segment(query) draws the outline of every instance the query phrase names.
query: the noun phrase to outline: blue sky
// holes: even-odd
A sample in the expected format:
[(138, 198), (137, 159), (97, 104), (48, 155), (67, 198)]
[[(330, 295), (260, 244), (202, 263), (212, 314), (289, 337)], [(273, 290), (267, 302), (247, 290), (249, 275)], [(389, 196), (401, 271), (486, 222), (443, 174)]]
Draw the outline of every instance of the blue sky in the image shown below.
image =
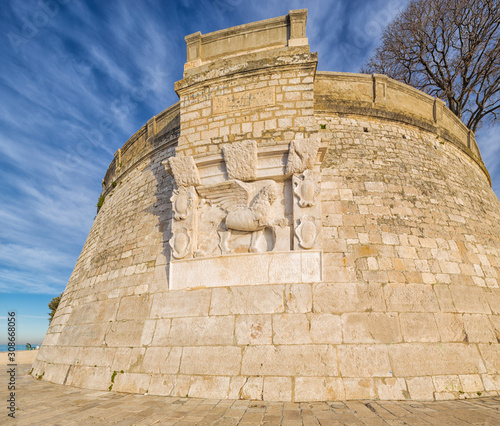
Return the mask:
[[(8, 312), (15, 310), (19, 319), (19, 343), (40, 343), (47, 329), (48, 301), (63, 291), (95, 217), (97, 200), (101, 190), (101, 181), (116, 150), (149, 119), (178, 100), (173, 88), (174, 82), (181, 79), (186, 55), (184, 36), (199, 31), (205, 33), (250, 22), (287, 14), (290, 9), (308, 8), (307, 36), (312, 50), (319, 53), (319, 70), (357, 72), (377, 45), (383, 28), (407, 1), (403, 0), (333, 0), (283, 1), (205, 0), (159, 1), (132, 0), (110, 1), (54, 0), (6, 0), (0, 10), (0, 233), (0, 320), (4, 321)], [(483, 157), (492, 176), (494, 190), (500, 195), (500, 146), (498, 125), (478, 131), (477, 138)], [(5, 336), (0, 333), (0, 344), (5, 344)]]

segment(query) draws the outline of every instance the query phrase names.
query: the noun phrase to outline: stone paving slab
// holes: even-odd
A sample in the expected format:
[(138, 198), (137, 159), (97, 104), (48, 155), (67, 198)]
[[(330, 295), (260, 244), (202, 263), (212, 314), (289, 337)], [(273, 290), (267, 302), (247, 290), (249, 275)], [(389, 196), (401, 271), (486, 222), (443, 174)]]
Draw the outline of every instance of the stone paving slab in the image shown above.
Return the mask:
[[(432, 425), (440, 426), (483, 425), (500, 425), (500, 397), (492, 397), (452, 401), (426, 402), (396, 401), (357, 401), (313, 403), (304, 403), (228, 400), (218, 400), (140, 395), (88, 390), (38, 381), (28, 375), (31, 365), (17, 365), (16, 420), (8, 418), (5, 402), (3, 403), (0, 424), (35, 425), (172, 425), (180, 426), (197, 425), (231, 426), (236, 425), (280, 425), (289, 426), (302, 425), (306, 426), (361, 425)], [(0, 373), (0, 397), (3, 402), (8, 398), (6, 367)]]

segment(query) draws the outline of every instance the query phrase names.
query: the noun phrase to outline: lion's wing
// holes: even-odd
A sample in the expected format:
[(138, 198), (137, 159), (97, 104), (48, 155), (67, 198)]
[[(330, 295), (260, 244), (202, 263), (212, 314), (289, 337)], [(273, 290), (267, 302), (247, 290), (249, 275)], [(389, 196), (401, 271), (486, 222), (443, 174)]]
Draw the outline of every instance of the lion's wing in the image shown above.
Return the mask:
[(226, 211), (229, 212), (242, 208), (248, 208), (249, 204), (249, 197), (248, 184), (246, 184), (237, 180), (230, 180), (225, 182), (213, 185), (207, 185), (195, 187), (201, 197), (207, 199), (221, 208)]

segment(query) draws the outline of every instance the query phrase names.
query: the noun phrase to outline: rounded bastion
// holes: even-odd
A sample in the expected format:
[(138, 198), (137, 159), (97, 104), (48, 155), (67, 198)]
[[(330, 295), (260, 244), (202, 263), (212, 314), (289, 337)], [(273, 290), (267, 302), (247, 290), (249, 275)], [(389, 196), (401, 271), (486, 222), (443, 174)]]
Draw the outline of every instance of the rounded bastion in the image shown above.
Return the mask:
[(32, 375), (50, 382), (100, 390), (188, 397), (312, 401), (360, 399), (396, 399), (429, 400), (498, 395), (500, 388), (500, 203), (492, 189), (473, 134), (452, 114), (442, 101), (384, 76), (316, 71), (317, 54), (310, 52), (305, 32), (307, 10), (295, 10), (284, 16), (202, 35), (198, 33), (186, 37), (187, 57), (183, 79), (174, 84), (180, 101), (148, 121), (116, 154), (103, 180), (104, 199), (33, 367)]

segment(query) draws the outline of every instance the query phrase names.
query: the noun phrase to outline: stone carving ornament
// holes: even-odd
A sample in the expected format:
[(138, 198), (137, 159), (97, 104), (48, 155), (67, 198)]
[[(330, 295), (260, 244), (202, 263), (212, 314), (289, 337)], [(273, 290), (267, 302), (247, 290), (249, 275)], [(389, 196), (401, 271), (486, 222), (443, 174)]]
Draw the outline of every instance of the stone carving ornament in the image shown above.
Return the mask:
[(310, 249), (314, 247), (318, 233), (317, 228), (315, 223), (316, 221), (314, 217), (310, 216), (305, 216), (299, 219), (299, 224), (295, 230), (295, 234), (299, 240), (299, 244), (302, 248), (306, 249)]
[(181, 186), (173, 191), (173, 194), (170, 200), (172, 203), (174, 215), (175, 220), (185, 220), (188, 216), (192, 210), (193, 200), (192, 192), (185, 187)]
[(313, 137), (306, 139), (295, 139), (290, 143), (287, 163), (286, 165), (285, 174), (289, 175), (293, 173), (302, 173), (304, 170), (313, 168), (320, 144), (320, 139), (317, 137)]
[[(220, 246), (223, 254), (229, 252), (227, 244), (231, 230), (235, 231), (252, 232), (250, 250), (252, 252), (260, 251), (257, 245), (259, 235), (254, 234), (267, 228), (283, 224), (280, 220), (273, 219), (271, 212), (271, 206), (278, 196), (277, 183), (272, 180), (265, 180), (247, 183), (234, 179), (220, 184), (198, 187), (197, 190), (201, 197), (207, 199), (214, 205), (218, 206), (227, 213), (223, 221), (221, 229), (219, 233), (221, 239)], [(225, 227), (227, 231), (223, 229)]]
[(313, 171), (309, 170), (305, 170), (303, 174), (299, 176), (293, 175), (292, 181), (294, 194), (298, 197), (298, 203), (300, 207), (311, 207), (315, 205), (315, 197), (319, 194), (320, 190), (318, 183), (314, 179)]
[(172, 254), (174, 258), (178, 259), (182, 259), (188, 254), (190, 246), (191, 240), (188, 230), (184, 227), (174, 232), (174, 233), (169, 242), (172, 249)]

